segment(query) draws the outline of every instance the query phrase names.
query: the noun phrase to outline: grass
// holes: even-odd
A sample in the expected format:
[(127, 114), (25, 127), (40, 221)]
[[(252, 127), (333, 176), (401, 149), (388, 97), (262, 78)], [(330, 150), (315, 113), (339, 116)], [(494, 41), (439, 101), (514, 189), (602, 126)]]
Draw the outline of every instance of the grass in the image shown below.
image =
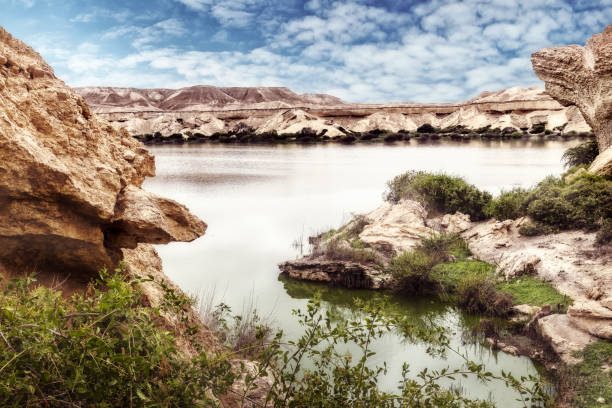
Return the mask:
[(612, 367), (612, 342), (601, 340), (597, 342), (589, 345), (582, 351), (577, 353), (577, 357), (583, 358), (583, 361), (568, 369), (570, 375), (573, 382), (572, 387), (575, 393), (573, 404), (575, 407), (588, 408), (597, 408), (612, 407), (612, 369), (608, 368), (606, 372), (603, 367)]
[(506, 282), (498, 283), (497, 287), (501, 291), (511, 295), (515, 304), (527, 304), (537, 306), (551, 305), (553, 308), (560, 304), (560, 309), (564, 310), (573, 303), (569, 297), (560, 294), (550, 283), (544, 282), (534, 277), (525, 276)]

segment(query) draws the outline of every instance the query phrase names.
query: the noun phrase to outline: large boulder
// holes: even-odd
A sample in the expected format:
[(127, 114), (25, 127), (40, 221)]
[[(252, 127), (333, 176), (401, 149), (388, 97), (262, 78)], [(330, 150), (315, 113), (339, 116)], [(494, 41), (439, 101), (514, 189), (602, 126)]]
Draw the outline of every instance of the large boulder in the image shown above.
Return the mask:
[(206, 225), (183, 206), (171, 200), (163, 199), (140, 189), (145, 177), (155, 175), (154, 159), (141, 144), (123, 131), (116, 130), (106, 122), (91, 114), (85, 101), (54, 75), (53, 69), (33, 50), (0, 27), (0, 270), (27, 272), (31, 270), (79, 274), (93, 273), (103, 266), (112, 267), (123, 257), (121, 248), (136, 248), (138, 243), (164, 243), (177, 240), (188, 241), (195, 239), (204, 233)]
[[(584, 47), (577, 45), (546, 48), (532, 54), (532, 64), (537, 76), (545, 82), (547, 92), (561, 103), (565, 105), (577, 105), (584, 118), (593, 130), (597, 138), (599, 149), (602, 153), (612, 146), (612, 24), (601, 33), (593, 35), (586, 43)], [(605, 166), (601, 162), (594, 171), (600, 172), (604, 169), (611, 170), (611, 166)]]

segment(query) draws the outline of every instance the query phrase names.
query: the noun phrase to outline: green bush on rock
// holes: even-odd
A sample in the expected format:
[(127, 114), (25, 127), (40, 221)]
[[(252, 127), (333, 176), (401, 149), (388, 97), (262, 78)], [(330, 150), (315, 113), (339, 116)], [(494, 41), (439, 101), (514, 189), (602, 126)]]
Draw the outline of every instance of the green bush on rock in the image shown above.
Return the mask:
[(491, 194), (483, 192), (460, 177), (455, 177), (442, 174), (435, 174), (419, 171), (410, 171), (396, 177), (387, 183), (388, 189), (385, 195), (385, 200), (396, 203), (405, 198), (414, 199), (421, 202), (431, 210), (441, 213), (454, 213), (458, 211), (470, 215), (471, 219), (475, 221), (485, 219), (485, 208), (491, 200)]

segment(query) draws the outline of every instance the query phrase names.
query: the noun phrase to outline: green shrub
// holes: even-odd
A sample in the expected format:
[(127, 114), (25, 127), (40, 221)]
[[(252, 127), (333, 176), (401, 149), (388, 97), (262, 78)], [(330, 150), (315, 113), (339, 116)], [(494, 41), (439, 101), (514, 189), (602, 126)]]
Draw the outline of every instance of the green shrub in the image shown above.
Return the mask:
[(193, 406), (210, 406), (214, 403), (210, 396), (226, 392), (234, 380), (229, 361), (202, 353), (191, 359), (181, 356), (171, 335), (154, 324), (155, 310), (141, 305), (141, 292), (137, 289), (135, 281), (127, 281), (122, 272), (108, 274), (103, 272), (90, 295), (75, 294), (67, 300), (58, 292), (41, 286), (36, 287), (32, 278), (12, 280), (0, 296), (0, 326), (3, 330), (0, 345), (0, 405), (17, 407), (26, 406), (97, 406), (104, 407), (127, 406), (165, 406), (170, 407)]
[(566, 167), (571, 167), (583, 165), (590, 165), (595, 159), (599, 153), (598, 145), (596, 140), (592, 140), (580, 144), (580, 145), (567, 149), (563, 155), (562, 160)]
[(575, 178), (569, 185), (559, 178), (549, 177), (537, 185), (535, 189), (531, 191), (526, 200), (526, 213), (535, 221), (556, 229), (572, 229), (585, 228), (591, 230), (597, 230), (603, 220), (612, 218), (612, 182), (602, 177), (584, 173)]
[(519, 218), (525, 215), (525, 208), (524, 208), (529, 191), (521, 188), (515, 188), (509, 191), (502, 191), (500, 195), (492, 200), (485, 209), (486, 216), (498, 219), (498, 220), (515, 219)]
[(434, 282), (431, 278), (430, 273), (432, 269), (440, 260), (421, 249), (413, 249), (415, 250), (403, 253), (391, 260), (387, 267), (387, 269), (398, 282), (403, 291), (410, 293), (416, 293), (422, 291), (424, 288), (432, 286)]
[(521, 225), (518, 230), (520, 235), (527, 236), (535, 236), (551, 234), (557, 231), (551, 227), (538, 222), (528, 222)]
[(534, 134), (539, 134), (544, 132), (545, 130), (546, 124), (544, 123), (539, 123), (537, 124), (533, 124), (531, 129), (529, 132), (529, 133)]
[(435, 132), (435, 128), (430, 124), (429, 123), (425, 123), (417, 128), (417, 133), (433, 133)]
[(600, 245), (604, 245), (612, 242), (612, 218), (604, 220), (602, 225), (596, 236), (596, 244)]
[(473, 274), (464, 278), (460, 281), (456, 290), (460, 306), (470, 313), (483, 313), (492, 316), (503, 316), (508, 314), (513, 304), (510, 294), (497, 291), (495, 284), (495, 277), (491, 274)]
[(433, 234), (428, 237), (422, 238), (419, 247), (425, 252), (432, 256), (440, 262), (446, 260), (451, 255), (457, 259), (463, 259), (471, 255), (471, 252), (466, 241), (458, 234), (442, 234)]
[(473, 221), (485, 219), (484, 209), (491, 200), (491, 194), (483, 192), (459, 177), (454, 177), (443, 174), (435, 174), (424, 172), (411, 171), (395, 177), (387, 183), (388, 189), (385, 195), (386, 200), (395, 203), (404, 198), (410, 198), (420, 201), (431, 210), (443, 213), (454, 213), (458, 211), (470, 215)]

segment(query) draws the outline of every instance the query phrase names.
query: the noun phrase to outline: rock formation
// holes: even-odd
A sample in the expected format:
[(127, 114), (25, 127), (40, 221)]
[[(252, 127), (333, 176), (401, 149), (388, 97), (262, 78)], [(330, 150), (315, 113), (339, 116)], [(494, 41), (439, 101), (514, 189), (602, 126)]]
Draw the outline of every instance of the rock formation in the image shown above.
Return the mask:
[[(578, 361), (571, 354), (599, 338), (612, 339), (612, 275), (609, 270), (612, 263), (612, 251), (607, 247), (595, 247), (595, 233), (587, 233), (580, 231), (566, 231), (555, 234), (531, 237), (520, 236), (518, 229), (527, 219), (496, 221), (470, 222), (468, 215), (457, 213), (430, 218), (422, 205), (412, 200), (402, 200), (396, 204), (385, 202), (378, 208), (364, 216), (367, 223), (358, 235), (359, 240), (377, 254), (381, 260), (390, 259), (388, 254), (408, 251), (420, 243), (420, 237), (440, 232), (461, 234), (469, 246), (475, 258), (496, 265), (497, 271), (508, 280), (525, 275), (531, 275), (550, 283), (560, 292), (575, 301), (566, 314), (546, 316), (537, 321), (537, 329), (564, 361), (571, 363)], [(320, 281), (350, 287), (377, 289), (393, 288), (397, 283), (384, 269), (371, 264), (327, 259), (325, 250), (318, 249), (313, 256), (283, 263), (278, 267), (290, 276), (298, 279)], [(344, 234), (352, 226), (349, 224), (316, 245), (323, 246)]]
[(206, 225), (183, 206), (171, 200), (161, 198), (140, 189), (145, 177), (155, 175), (154, 159), (140, 143), (92, 114), (84, 99), (55, 77), (53, 70), (36, 52), (0, 28), (0, 267), (8, 271), (27, 272), (32, 270), (86, 276), (105, 266), (114, 267), (122, 257), (122, 248), (135, 249), (139, 243), (166, 243), (172, 241), (191, 241), (204, 233)]
[[(538, 77), (546, 82), (546, 89), (549, 94), (565, 106), (576, 105), (580, 110), (584, 118), (593, 130), (597, 138), (601, 154), (606, 154), (608, 159), (606, 163), (612, 163), (612, 152), (606, 152), (612, 145), (612, 24), (601, 33), (593, 35), (586, 43), (584, 47), (577, 45), (571, 45), (563, 47), (552, 47), (541, 50), (532, 55), (532, 65)], [(596, 167), (590, 170), (600, 173), (612, 173), (612, 164), (606, 165), (600, 162)]]
[(329, 95), (298, 95), (285, 88), (219, 88), (208, 86), (197, 86), (175, 90), (96, 87), (76, 88), (78, 92), (86, 99), (94, 112), (108, 120), (118, 129), (125, 128), (131, 135), (159, 133), (166, 135), (189, 132), (210, 135), (216, 132), (226, 132), (232, 130), (237, 123), (244, 122), (261, 132), (274, 130), (280, 133), (295, 133), (307, 126), (319, 132), (326, 130), (326, 135), (332, 137), (343, 135), (343, 129), (359, 132), (380, 129), (396, 132), (403, 129), (413, 131), (426, 122), (441, 128), (460, 125), (475, 129), (489, 125), (493, 128), (531, 128), (534, 124), (545, 123), (548, 129), (562, 127), (565, 132), (591, 131), (575, 106), (565, 108), (539, 88), (522, 88), (518, 87), (496, 92), (485, 92), (466, 102), (429, 104), (409, 103), (368, 104), (348, 103)]

